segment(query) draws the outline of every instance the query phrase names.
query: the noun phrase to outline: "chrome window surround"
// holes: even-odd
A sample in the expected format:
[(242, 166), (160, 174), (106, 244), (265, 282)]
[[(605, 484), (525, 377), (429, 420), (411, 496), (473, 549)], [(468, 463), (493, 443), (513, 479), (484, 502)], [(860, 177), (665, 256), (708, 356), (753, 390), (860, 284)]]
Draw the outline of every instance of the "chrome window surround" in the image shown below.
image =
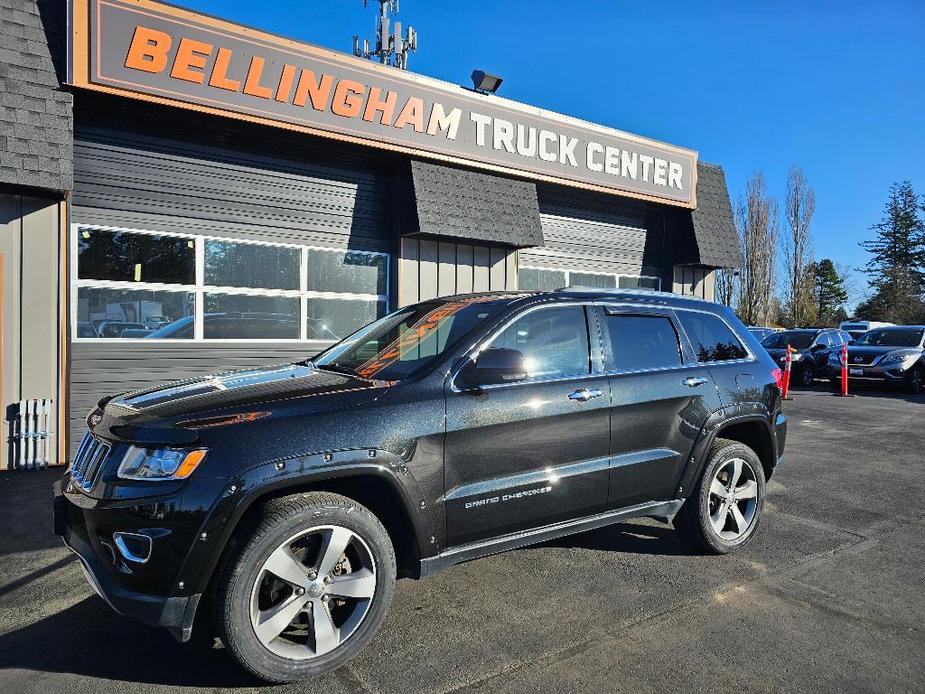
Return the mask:
[[(526, 380), (513, 383), (494, 384), (480, 387), (484, 390), (536, 384), (582, 380), (588, 378), (675, 371), (686, 371), (692, 368), (754, 363), (758, 360), (754, 353), (736, 330), (720, 313), (689, 307), (679, 308), (665, 304), (601, 301), (583, 302), (554, 302), (531, 306), (508, 319), (488, 337), (472, 346), (465, 352), (460, 365), (450, 375), (450, 390), (455, 393), (466, 392), (456, 387), (455, 380), (459, 373), (502, 332), (516, 320), (530, 312), (548, 307), (570, 306), (599, 307), (606, 311), (607, 307), (634, 310), (644, 314), (648, 309), (670, 314), (677, 330), (679, 339), (688, 347), (682, 350), (682, 364), (678, 366), (640, 370), (593, 370), (595, 355), (591, 355), (592, 371), (588, 374), (568, 376), (541, 380)], [(676, 315), (680, 311), (688, 311), (713, 316), (720, 319), (738, 340), (740, 344), (749, 356), (741, 359), (701, 362), (689, 358), (693, 351), (690, 339)], [(598, 326), (598, 344), (602, 343), (600, 329), (604, 326)], [(589, 324), (589, 332), (593, 327)]]

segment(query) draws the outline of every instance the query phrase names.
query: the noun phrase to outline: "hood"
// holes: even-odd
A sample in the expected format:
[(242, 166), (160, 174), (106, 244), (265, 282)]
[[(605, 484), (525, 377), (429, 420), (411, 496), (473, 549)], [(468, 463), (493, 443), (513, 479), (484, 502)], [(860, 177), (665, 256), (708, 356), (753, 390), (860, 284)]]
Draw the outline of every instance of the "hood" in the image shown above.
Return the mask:
[(862, 345), (856, 346), (849, 345), (848, 350), (848, 365), (856, 364), (870, 364), (879, 358), (887, 354), (896, 353), (906, 355), (922, 354), (922, 349), (905, 347), (889, 346), (866, 346)]
[(276, 366), (214, 375), (127, 393), (101, 402), (102, 411), (98, 408), (88, 417), (88, 424), (103, 437), (135, 441), (186, 444), (196, 441), (199, 430), (217, 427), (227, 423), (248, 422), (268, 416), (284, 405), (306, 413), (362, 404), (380, 396), (391, 386), (391, 382), (362, 379), (350, 375), (323, 370), (307, 364), (287, 364)]

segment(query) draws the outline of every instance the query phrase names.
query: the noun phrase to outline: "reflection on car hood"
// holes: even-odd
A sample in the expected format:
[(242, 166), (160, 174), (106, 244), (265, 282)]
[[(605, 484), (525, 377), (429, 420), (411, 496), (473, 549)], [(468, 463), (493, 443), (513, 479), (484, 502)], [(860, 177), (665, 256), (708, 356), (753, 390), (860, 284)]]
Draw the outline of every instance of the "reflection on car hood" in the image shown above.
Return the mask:
[(886, 346), (849, 345), (848, 349), (849, 361), (852, 356), (870, 357), (874, 357), (894, 352), (906, 353), (909, 354), (921, 353), (921, 349), (906, 347)]
[(286, 399), (311, 397), (352, 392), (369, 396), (357, 398), (361, 402), (374, 397), (376, 393), (389, 386), (390, 382), (361, 379), (349, 375), (322, 370), (306, 364), (287, 364), (272, 367), (225, 373), (132, 392), (111, 400), (106, 407), (107, 413), (126, 415), (137, 414), (147, 417), (176, 417), (214, 410), (256, 405)]

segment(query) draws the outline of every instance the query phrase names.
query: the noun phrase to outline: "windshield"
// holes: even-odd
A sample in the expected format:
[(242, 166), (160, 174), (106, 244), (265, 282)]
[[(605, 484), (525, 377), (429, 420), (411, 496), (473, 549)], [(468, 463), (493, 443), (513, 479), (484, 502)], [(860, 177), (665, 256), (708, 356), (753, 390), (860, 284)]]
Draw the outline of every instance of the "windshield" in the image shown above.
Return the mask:
[(403, 380), (427, 368), (475, 328), (510, 302), (511, 297), (485, 296), (449, 301), (430, 301), (403, 308), (368, 325), (311, 360), (319, 368), (345, 372), (365, 378), (387, 380)]
[(770, 335), (763, 340), (762, 345), (767, 348), (778, 349), (786, 348), (787, 344), (796, 349), (807, 349), (812, 343), (817, 334), (814, 332), (792, 331), (785, 331)]
[(861, 336), (855, 343), (856, 345), (877, 346), (916, 347), (921, 345), (923, 334), (923, 330), (879, 329), (874, 329)]

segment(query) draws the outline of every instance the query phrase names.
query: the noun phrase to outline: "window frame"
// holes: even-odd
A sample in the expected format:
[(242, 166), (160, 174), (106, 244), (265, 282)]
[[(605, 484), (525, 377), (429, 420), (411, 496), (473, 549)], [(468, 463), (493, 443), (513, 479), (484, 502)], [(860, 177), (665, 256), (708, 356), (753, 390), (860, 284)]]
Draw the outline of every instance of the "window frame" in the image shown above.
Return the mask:
[[(640, 305), (618, 305), (606, 303), (601, 303), (601, 338), (603, 342), (605, 373), (609, 375), (656, 373), (684, 369), (698, 364), (697, 359), (692, 359), (686, 344), (686, 336), (679, 320), (671, 309), (651, 307)], [(610, 317), (633, 316), (666, 318), (674, 330), (678, 341), (679, 357), (679, 364), (675, 365), (640, 369), (623, 369), (617, 368), (614, 352), (607, 321)]]
[[(308, 300), (316, 298), (321, 299), (373, 301), (384, 303), (384, 316), (392, 310), (388, 291), (391, 286), (391, 255), (385, 252), (226, 237), (216, 235), (158, 231), (118, 226), (76, 223), (70, 225), (69, 252), (69, 276), (70, 342), (94, 344), (163, 344), (178, 345), (194, 343), (199, 344), (296, 344), (326, 346), (336, 343), (336, 340), (307, 339)], [(83, 230), (127, 233), (188, 239), (195, 242), (195, 284), (175, 284), (86, 279), (78, 278), (78, 251), (79, 235)], [(129, 291), (161, 291), (194, 294), (194, 338), (124, 338), (78, 337), (78, 294), (80, 288), (93, 288)], [(205, 243), (210, 240), (253, 245), (299, 249), (299, 289), (291, 290), (225, 286), (205, 284)], [(299, 337), (271, 339), (253, 338), (204, 338), (205, 294), (282, 297), (299, 298)], [(384, 257), (386, 294), (335, 292), (308, 290), (308, 256), (311, 251), (364, 254)]]
[(589, 357), (589, 371), (582, 374), (548, 378), (527, 379), (511, 383), (490, 384), (480, 388), (486, 390), (581, 380), (606, 377), (603, 361), (601, 329), (594, 302), (586, 301), (556, 301), (536, 304), (517, 309), (490, 330), (487, 336), (478, 340), (460, 353), (453, 361), (458, 363), (449, 376), (449, 390), (454, 393), (467, 392), (455, 386), (457, 377), (482, 351), (489, 348), (495, 339), (514, 323), (525, 316), (536, 311), (552, 308), (575, 307), (583, 309), (588, 333)]
[[(741, 334), (720, 313), (689, 307), (673, 307), (672, 310), (675, 315), (678, 324), (684, 337), (685, 347), (691, 356), (692, 364), (702, 366), (719, 366), (733, 364), (751, 363), (757, 361), (757, 357)], [(687, 333), (678, 314), (683, 311), (708, 315), (719, 319), (737, 339), (747, 356), (742, 358), (731, 360), (715, 360), (702, 362), (697, 359), (697, 353), (690, 337)]]
[[(600, 288), (600, 291), (611, 291), (614, 289), (620, 290), (620, 279), (625, 278), (653, 280), (657, 283), (657, 289), (639, 288), (624, 288), (625, 291), (661, 291), (662, 281), (660, 277), (649, 275), (641, 275), (625, 273), (610, 273), (594, 271), (588, 271), (576, 268), (553, 267), (549, 266), (523, 265), (518, 265), (518, 289), (522, 289), (519, 286), (519, 271), (523, 269), (559, 272), (565, 273), (566, 281), (566, 287), (571, 286), (571, 274), (574, 273), (612, 277), (616, 280), (614, 288)], [(540, 291), (527, 289), (523, 291)]]

